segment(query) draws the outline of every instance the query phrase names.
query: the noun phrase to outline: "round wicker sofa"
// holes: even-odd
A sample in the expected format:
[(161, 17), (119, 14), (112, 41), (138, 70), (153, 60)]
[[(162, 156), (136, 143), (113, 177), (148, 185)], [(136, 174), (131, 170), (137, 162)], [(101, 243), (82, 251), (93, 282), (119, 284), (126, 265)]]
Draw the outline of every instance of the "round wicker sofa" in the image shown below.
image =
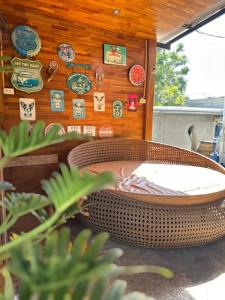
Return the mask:
[[(129, 244), (143, 247), (166, 248), (171, 248), (190, 247), (203, 245), (213, 241), (225, 235), (225, 208), (224, 210), (225, 186), (223, 190), (218, 192), (205, 195), (188, 196), (184, 195), (173, 196), (151, 195), (147, 197), (110, 189), (106, 189), (89, 195), (85, 203), (88, 204), (85, 213), (81, 215), (81, 219), (90, 227), (95, 231), (105, 231), (109, 232), (111, 237), (118, 240)], [(122, 139), (104, 139), (85, 143), (78, 146), (69, 153), (68, 160), (70, 166), (77, 165), (80, 169), (95, 163), (129, 160), (136, 161), (143, 161), (149, 163), (157, 162), (161, 164), (198, 166), (214, 170), (219, 172), (225, 174), (225, 169), (218, 164), (204, 156), (194, 152), (180, 148), (159, 143), (136, 140)]]

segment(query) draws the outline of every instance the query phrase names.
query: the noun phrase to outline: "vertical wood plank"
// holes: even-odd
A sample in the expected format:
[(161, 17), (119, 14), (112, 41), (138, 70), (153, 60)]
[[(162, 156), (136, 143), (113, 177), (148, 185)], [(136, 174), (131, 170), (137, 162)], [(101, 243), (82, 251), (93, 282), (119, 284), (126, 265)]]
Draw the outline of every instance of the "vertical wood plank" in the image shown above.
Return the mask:
[(146, 58), (147, 64), (146, 62), (147, 67), (146, 74), (146, 101), (145, 114), (145, 118), (144, 123), (145, 121), (144, 130), (144, 139), (147, 140), (151, 140), (152, 136), (152, 126), (153, 114), (154, 94), (155, 74), (156, 54), (156, 41), (151, 40), (147, 40), (146, 45)]

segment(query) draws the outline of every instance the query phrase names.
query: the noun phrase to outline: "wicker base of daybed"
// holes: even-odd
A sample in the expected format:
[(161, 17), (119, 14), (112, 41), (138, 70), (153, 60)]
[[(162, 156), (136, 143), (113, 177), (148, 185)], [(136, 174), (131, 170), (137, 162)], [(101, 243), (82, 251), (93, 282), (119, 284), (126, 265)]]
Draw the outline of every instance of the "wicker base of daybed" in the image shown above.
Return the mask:
[(119, 196), (107, 191), (102, 191), (91, 194), (85, 203), (89, 203), (88, 210), (88, 216), (82, 215), (80, 216), (83, 222), (97, 232), (105, 231), (109, 232), (112, 238), (129, 244), (143, 247), (166, 248), (175, 248), (201, 246), (213, 241), (221, 237), (225, 234), (225, 210), (221, 206), (224, 201), (218, 201), (204, 205), (186, 206), (170, 206), (154, 204), (133, 200), (129, 198)]
[[(103, 191), (92, 193), (84, 203), (89, 205), (84, 214), (80, 216), (82, 220), (95, 231), (105, 231), (109, 232), (111, 237), (115, 239), (129, 244), (143, 247), (166, 248), (174, 248), (200, 246), (213, 241), (225, 235), (225, 210), (223, 206), (223, 193), (219, 195), (219, 199), (207, 197), (201, 197), (200, 203), (195, 199), (194, 205), (191, 205), (190, 198), (184, 196), (184, 204), (179, 200), (178, 204), (173, 198), (165, 196), (159, 197), (160, 203), (151, 203), (151, 200), (146, 202), (132, 198), (132, 193), (125, 194), (110, 190), (103, 190)], [(217, 164), (205, 157), (193, 152), (175, 147), (150, 142), (126, 140), (105, 140), (86, 143), (79, 146), (72, 150), (69, 155), (69, 165), (75, 164), (80, 168), (87, 166), (93, 163), (114, 160), (126, 160), (128, 154), (130, 160), (136, 160), (155, 161), (168, 164), (184, 164), (204, 167), (216, 170), (224, 174), (224, 169)]]

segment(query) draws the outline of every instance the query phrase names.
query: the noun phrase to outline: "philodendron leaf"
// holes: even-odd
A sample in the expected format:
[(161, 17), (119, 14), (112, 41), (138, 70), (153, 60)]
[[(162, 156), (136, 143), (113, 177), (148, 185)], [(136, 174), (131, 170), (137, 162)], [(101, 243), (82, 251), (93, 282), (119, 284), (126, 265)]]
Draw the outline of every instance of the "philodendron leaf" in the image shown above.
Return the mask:
[(15, 188), (11, 183), (4, 181), (0, 181), (0, 190), (15, 190)]
[(57, 172), (53, 172), (53, 177), (48, 181), (46, 180), (42, 181), (42, 187), (54, 205), (57, 211), (62, 213), (68, 209), (71, 206), (78, 202), (78, 200), (88, 194), (106, 186), (107, 184), (111, 184), (115, 182), (113, 175), (109, 172), (104, 172), (97, 175), (93, 175), (89, 173), (80, 173), (78, 169), (74, 166), (70, 169), (64, 164), (60, 165), (61, 174)]
[(0, 167), (3, 167), (10, 159), (27, 153), (41, 148), (52, 144), (62, 142), (67, 140), (76, 139), (84, 139), (84, 136), (78, 134), (74, 132), (67, 133), (63, 135), (59, 135), (60, 127), (57, 125), (55, 125), (49, 130), (47, 134), (44, 134), (45, 127), (45, 123), (43, 121), (39, 121), (33, 125), (31, 133), (29, 130), (29, 123), (26, 121), (22, 121), (18, 125), (11, 128), (9, 134), (3, 131), (0, 131), (0, 147), (2, 148), (4, 155), (3, 159), (0, 160)]

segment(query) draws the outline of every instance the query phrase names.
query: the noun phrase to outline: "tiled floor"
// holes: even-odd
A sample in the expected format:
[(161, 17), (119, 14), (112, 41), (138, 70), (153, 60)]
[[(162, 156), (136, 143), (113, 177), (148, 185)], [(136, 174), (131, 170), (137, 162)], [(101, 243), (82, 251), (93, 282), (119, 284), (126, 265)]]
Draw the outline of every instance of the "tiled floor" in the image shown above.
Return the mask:
[[(119, 259), (118, 264), (123, 265), (153, 264), (167, 267), (175, 273), (173, 279), (166, 279), (158, 275), (150, 274), (143, 274), (133, 275), (125, 278), (128, 283), (128, 291), (132, 291), (136, 290), (144, 292), (158, 300), (225, 300), (225, 238), (203, 247), (184, 249), (158, 250), (154, 249), (146, 249), (128, 246), (114, 241), (108, 241), (106, 247), (108, 248), (119, 247), (124, 251), (124, 255)], [(73, 221), (70, 226), (74, 235), (84, 227), (76, 221)]]

